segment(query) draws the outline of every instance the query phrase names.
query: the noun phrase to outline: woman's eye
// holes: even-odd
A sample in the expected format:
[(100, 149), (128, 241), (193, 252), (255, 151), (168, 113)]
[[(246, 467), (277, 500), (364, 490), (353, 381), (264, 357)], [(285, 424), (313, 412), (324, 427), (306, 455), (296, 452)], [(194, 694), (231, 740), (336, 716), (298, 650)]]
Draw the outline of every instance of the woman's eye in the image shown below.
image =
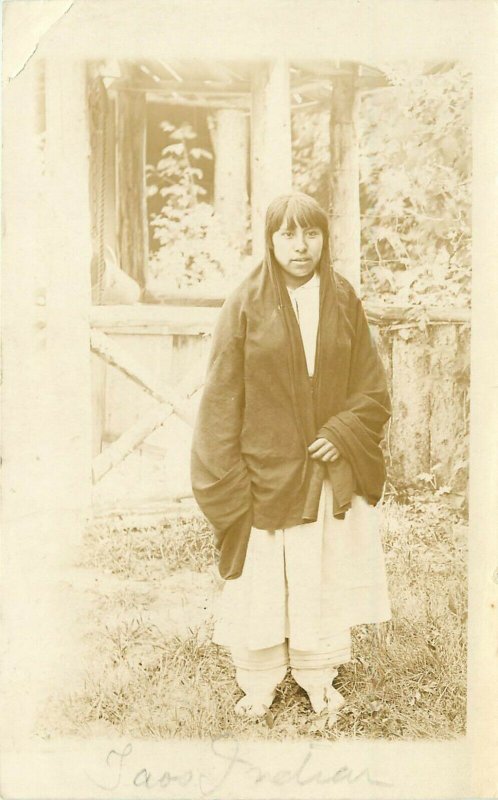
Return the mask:
[(318, 236), (320, 232), (317, 230), (312, 230), (307, 232), (307, 236), (311, 238), (314, 238)]

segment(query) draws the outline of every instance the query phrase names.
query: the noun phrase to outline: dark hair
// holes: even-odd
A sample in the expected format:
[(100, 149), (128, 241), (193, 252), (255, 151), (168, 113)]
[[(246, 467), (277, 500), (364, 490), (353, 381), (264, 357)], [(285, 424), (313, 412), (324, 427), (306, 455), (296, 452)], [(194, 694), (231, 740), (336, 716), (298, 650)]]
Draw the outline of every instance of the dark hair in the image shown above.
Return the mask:
[(323, 235), (323, 253), (328, 253), (329, 243), (329, 231), (327, 214), (312, 197), (304, 193), (297, 192), (279, 196), (270, 203), (266, 212), (265, 227), (265, 240), (266, 246), (271, 252), (273, 248), (272, 239), (273, 234), (280, 228), (285, 219), (291, 231), (298, 225), (302, 228), (319, 228)]

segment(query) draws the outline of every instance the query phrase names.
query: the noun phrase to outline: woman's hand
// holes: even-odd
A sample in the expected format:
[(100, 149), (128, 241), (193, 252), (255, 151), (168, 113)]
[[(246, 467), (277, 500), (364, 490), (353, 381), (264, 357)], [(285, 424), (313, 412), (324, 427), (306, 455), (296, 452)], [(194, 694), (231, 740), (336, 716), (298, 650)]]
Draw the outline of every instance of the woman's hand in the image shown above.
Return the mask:
[(320, 460), (324, 462), (334, 462), (340, 457), (340, 453), (333, 444), (324, 438), (318, 438), (307, 448), (313, 460)]

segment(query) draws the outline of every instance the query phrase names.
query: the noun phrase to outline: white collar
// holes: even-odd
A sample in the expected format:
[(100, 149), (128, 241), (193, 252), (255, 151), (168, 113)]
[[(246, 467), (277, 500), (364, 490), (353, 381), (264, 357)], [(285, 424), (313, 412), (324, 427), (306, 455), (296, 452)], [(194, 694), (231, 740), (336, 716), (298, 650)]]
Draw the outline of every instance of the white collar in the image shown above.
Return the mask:
[(293, 295), (298, 292), (303, 291), (307, 289), (314, 289), (320, 286), (320, 280), (319, 276), (316, 271), (311, 278), (305, 283), (300, 286), (293, 289), (288, 287), (287, 287), (289, 294)]

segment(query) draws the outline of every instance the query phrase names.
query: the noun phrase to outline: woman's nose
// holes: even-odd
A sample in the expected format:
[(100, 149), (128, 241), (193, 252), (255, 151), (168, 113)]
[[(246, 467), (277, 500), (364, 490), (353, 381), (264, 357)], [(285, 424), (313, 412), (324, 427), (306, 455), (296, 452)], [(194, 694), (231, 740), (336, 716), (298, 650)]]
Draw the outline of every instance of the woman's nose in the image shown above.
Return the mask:
[(300, 251), (300, 252), (306, 249), (306, 242), (304, 237), (301, 233), (296, 236), (295, 242), (295, 246), (296, 250)]

